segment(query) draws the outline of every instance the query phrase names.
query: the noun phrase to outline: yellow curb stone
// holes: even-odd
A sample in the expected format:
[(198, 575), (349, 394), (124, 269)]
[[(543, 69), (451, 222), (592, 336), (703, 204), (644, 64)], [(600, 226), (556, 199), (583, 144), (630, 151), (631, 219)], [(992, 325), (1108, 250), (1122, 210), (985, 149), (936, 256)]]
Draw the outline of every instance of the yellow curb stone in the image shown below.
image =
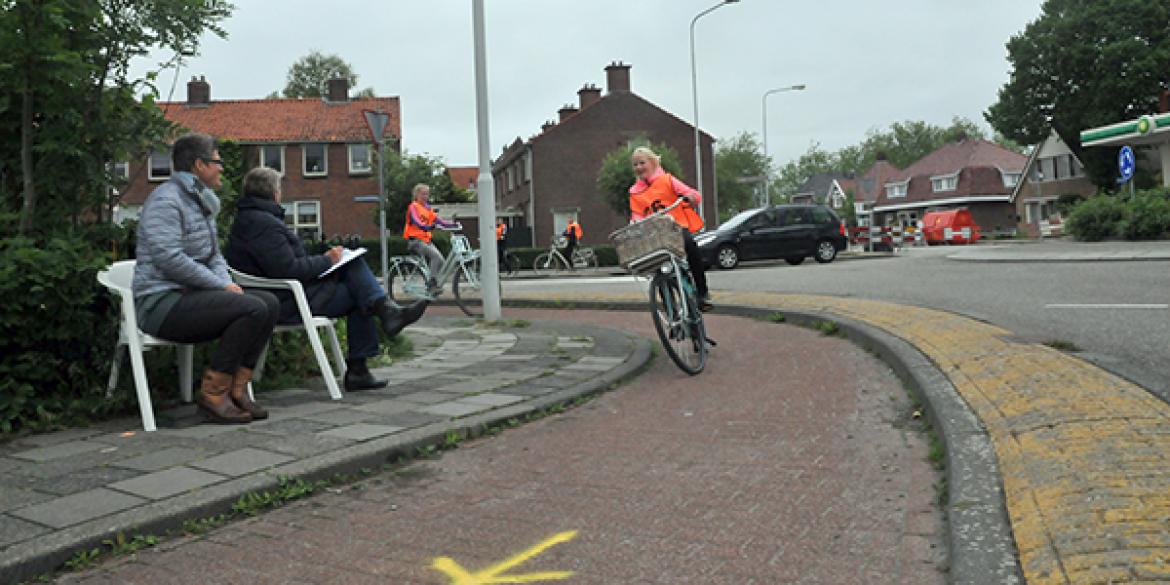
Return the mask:
[[(1005, 499), (1024, 575), (1029, 584), (1156, 582), (1170, 577), (1170, 407), (1142, 388), (1086, 362), (1053, 349), (1015, 339), (1011, 331), (945, 311), (854, 298), (750, 292), (716, 292), (715, 303), (825, 314), (868, 324), (909, 342), (936, 364), (983, 423), (993, 443), (1004, 484)], [(535, 300), (644, 302), (644, 294), (573, 292), (531, 295)]]

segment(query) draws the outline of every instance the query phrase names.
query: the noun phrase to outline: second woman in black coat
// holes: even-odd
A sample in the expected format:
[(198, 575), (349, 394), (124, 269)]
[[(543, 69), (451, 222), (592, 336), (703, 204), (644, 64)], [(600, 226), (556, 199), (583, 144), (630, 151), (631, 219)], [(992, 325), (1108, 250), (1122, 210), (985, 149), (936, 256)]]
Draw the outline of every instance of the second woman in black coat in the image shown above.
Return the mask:
[[(347, 317), (348, 355), (344, 386), (349, 391), (385, 387), (386, 381), (374, 379), (365, 362), (380, 353), (375, 316), (388, 338), (397, 335), (403, 328), (421, 317), (427, 305), (423, 300), (406, 307), (400, 307), (390, 300), (363, 259), (348, 262), (323, 279), (318, 276), (341, 259), (341, 246), (333, 248), (322, 255), (308, 256), (300, 237), (284, 223), (284, 210), (280, 203), (280, 174), (272, 169), (260, 166), (245, 174), (242, 193), (225, 255), (228, 262), (236, 270), (256, 276), (278, 279), (295, 279), (303, 283), (312, 313), (333, 318)], [(276, 291), (281, 303), (280, 323), (297, 322), (299, 318), (295, 302), (290, 292)]]

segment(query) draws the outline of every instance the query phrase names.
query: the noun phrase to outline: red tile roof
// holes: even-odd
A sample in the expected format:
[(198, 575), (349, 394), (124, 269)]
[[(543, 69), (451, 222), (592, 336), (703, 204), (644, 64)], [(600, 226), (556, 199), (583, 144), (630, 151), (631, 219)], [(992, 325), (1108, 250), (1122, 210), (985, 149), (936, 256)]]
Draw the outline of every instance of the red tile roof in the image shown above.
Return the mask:
[[(1014, 188), (1004, 187), (1002, 173), (1022, 171), (1027, 162), (1026, 156), (985, 140), (977, 139), (946, 144), (908, 167), (889, 176), (880, 184), (876, 185), (878, 192), (877, 207), (908, 204), (946, 199), (995, 196), (1010, 196)], [(950, 191), (934, 192), (931, 177), (958, 174), (956, 188)], [(884, 183), (908, 182), (906, 197), (887, 198)]]
[(190, 106), (183, 102), (158, 102), (168, 119), (188, 129), (213, 135), (218, 138), (250, 143), (345, 142), (369, 141), (371, 137), (361, 110), (379, 108), (391, 116), (384, 134), (385, 138), (401, 138), (399, 97), (353, 99), (346, 102), (328, 102), (318, 98), (294, 98), (243, 100), (214, 100), (208, 105)]
[(474, 186), (478, 178), (479, 170), (478, 166), (465, 166), (461, 167), (447, 167), (447, 172), (451, 180), (454, 185), (465, 189)]
[(884, 188), (884, 184), (901, 171), (886, 160), (877, 160), (858, 180), (858, 189), (855, 195), (855, 202), (874, 203)]

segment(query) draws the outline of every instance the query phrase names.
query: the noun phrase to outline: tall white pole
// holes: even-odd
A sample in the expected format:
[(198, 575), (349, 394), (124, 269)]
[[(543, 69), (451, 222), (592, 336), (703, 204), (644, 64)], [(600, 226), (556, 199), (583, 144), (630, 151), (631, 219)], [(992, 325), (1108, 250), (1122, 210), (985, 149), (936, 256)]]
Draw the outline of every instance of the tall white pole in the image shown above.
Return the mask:
[(384, 171), (385, 147), (385, 141), (379, 136), (376, 146), (378, 154), (379, 198), (379, 230), (382, 282), (384, 288), (389, 292), (388, 265), (388, 241), (386, 231), (386, 195)]
[(768, 90), (764, 93), (762, 99), (762, 134), (763, 152), (766, 165), (765, 174), (764, 205), (770, 205), (770, 181), (772, 164), (768, 156), (767, 106), (767, 97), (775, 93), (797, 90), (804, 90), (806, 86), (803, 84), (780, 88)]
[[(694, 128), (694, 142), (696, 173), (696, 183), (695, 188), (699, 191), (700, 196), (704, 195), (703, 178), (703, 169), (701, 149), (699, 119), (699, 109), (697, 91), (697, 73), (695, 49), (695, 26), (699, 18), (721, 7), (726, 4), (735, 2), (739, 0), (725, 0), (719, 4), (703, 11), (693, 18), (690, 25), (690, 51), (692, 75), (692, 89)], [(699, 210), (700, 216), (705, 222), (704, 205), (701, 205)]]
[(481, 283), (483, 295), (484, 317), (486, 321), (498, 321), (502, 317), (496, 240), (494, 236), (495, 204), (494, 183), (491, 172), (490, 141), (483, 0), (473, 0), (473, 21), (477, 127), (479, 159), (479, 172), (477, 180), (478, 220), (481, 256)]

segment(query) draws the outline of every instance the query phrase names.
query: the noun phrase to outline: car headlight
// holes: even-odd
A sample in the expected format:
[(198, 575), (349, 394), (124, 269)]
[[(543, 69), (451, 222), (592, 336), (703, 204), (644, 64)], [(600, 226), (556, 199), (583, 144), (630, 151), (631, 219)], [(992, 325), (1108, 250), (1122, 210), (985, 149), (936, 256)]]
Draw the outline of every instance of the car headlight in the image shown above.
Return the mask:
[(695, 239), (697, 246), (705, 246), (711, 242), (716, 238), (712, 233), (707, 235), (701, 235)]

